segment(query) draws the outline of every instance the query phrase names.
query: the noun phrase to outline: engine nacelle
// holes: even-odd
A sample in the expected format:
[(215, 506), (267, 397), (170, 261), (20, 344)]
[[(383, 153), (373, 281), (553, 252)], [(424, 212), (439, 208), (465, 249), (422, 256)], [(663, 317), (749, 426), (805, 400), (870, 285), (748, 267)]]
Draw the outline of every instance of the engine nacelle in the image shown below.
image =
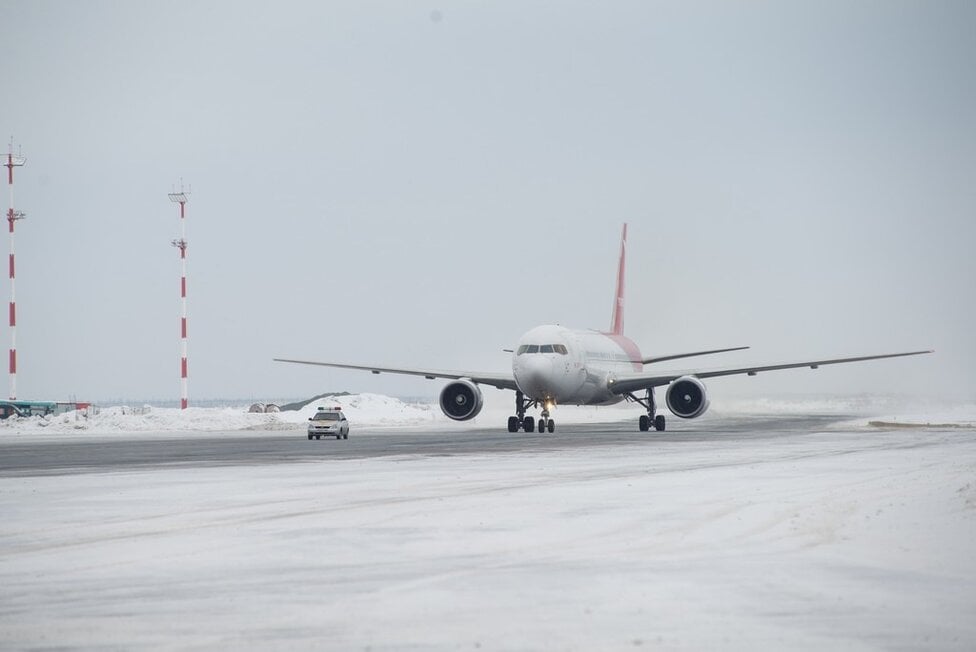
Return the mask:
[(483, 396), (479, 386), (465, 378), (446, 385), (442, 391), (439, 398), (440, 406), (444, 414), (453, 420), (462, 421), (471, 419), (479, 414), (483, 406)]
[(705, 413), (709, 405), (705, 387), (701, 381), (694, 377), (684, 376), (673, 381), (667, 389), (666, 398), (667, 405), (673, 414), (681, 418), (690, 419), (698, 417)]

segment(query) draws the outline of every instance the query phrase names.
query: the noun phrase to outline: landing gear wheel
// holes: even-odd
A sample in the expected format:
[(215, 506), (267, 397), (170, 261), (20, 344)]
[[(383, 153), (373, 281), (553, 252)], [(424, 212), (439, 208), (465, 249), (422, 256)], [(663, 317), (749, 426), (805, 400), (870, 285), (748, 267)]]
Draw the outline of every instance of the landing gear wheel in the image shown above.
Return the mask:
[(308, 437), (307, 435), (308, 440), (312, 440), (313, 439), (313, 435), (312, 434), (308, 434)]
[(555, 424), (553, 420), (549, 420), (547, 424), (547, 429), (549, 433), (554, 433), (555, 428)]
[(538, 423), (538, 431), (540, 434), (545, 432), (546, 425), (546, 421), (544, 419), (540, 419)]
[(350, 437), (349, 436), (348, 432), (343, 435), (343, 439), (346, 440)]
[(644, 432), (649, 431), (650, 419), (648, 415), (641, 415), (639, 418), (639, 431)]
[(341, 434), (337, 434), (336, 437), (337, 440), (341, 440), (342, 439), (342, 435)]
[(664, 431), (666, 424), (664, 415), (657, 415), (654, 420), (654, 427), (656, 431)]
[(534, 431), (535, 422), (533, 417), (529, 416), (524, 418), (523, 425), (523, 429), (525, 433), (530, 433)]
[(519, 428), (519, 418), (516, 416), (510, 416), (508, 419), (508, 433), (516, 433)]

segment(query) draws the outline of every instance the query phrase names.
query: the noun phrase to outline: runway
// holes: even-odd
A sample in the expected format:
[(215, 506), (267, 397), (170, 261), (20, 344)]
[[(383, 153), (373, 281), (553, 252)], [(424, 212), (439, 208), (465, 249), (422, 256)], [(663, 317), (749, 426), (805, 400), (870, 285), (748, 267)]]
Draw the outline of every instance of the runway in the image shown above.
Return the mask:
[(665, 433), (639, 433), (635, 423), (560, 425), (555, 434), (509, 434), (501, 428), (353, 430), (349, 440), (308, 441), (302, 431), (85, 435), (84, 442), (46, 433), (24, 442), (5, 436), (0, 449), (0, 649), (484, 650), (783, 649), (974, 649), (976, 601), (976, 433), (971, 429), (881, 429), (845, 424), (846, 416), (718, 416), (675, 424)]
[(668, 442), (720, 440), (753, 440), (758, 444), (764, 439), (803, 435), (852, 417), (840, 415), (818, 416), (737, 416), (688, 422), (672, 419), (666, 432), (638, 432), (635, 421), (600, 424), (563, 424), (553, 434), (509, 433), (503, 427), (424, 430), (417, 429), (353, 430), (349, 440), (307, 440), (303, 431), (201, 433), (197, 436), (176, 438), (162, 433), (137, 433), (124, 440), (119, 437), (73, 442), (69, 433), (61, 440), (17, 444), (17, 437), (0, 438), (0, 477), (9, 476), (91, 473), (180, 466), (189, 467), (256, 465), (366, 459), (402, 455), (437, 456), (600, 449), (631, 445), (641, 447), (651, 456), (656, 446)]

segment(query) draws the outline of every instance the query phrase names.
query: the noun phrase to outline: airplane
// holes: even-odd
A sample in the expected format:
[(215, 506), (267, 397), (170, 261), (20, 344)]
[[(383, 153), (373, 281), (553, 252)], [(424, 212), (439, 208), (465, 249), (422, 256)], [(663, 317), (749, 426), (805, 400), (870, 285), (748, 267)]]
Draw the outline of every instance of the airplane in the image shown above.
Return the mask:
[[(674, 415), (685, 420), (702, 416), (710, 405), (703, 379), (743, 374), (753, 376), (761, 372), (808, 367), (812, 369), (827, 365), (928, 354), (931, 350), (848, 357), (770, 365), (676, 373), (647, 373), (643, 367), (665, 361), (742, 350), (750, 347), (735, 347), (649, 357), (644, 357), (635, 343), (624, 335), (624, 291), (627, 227), (626, 222), (623, 226), (611, 323), (609, 331), (576, 330), (556, 325), (539, 325), (522, 335), (512, 353), (511, 373), (502, 373), (405, 368), (274, 358), (279, 362), (408, 375), (451, 380), (440, 393), (439, 402), (443, 414), (455, 421), (471, 420), (479, 414), (484, 404), (480, 385), (515, 391), (515, 414), (508, 418), (508, 432), (552, 432), (556, 430), (552, 414), (556, 405), (605, 406), (627, 400), (638, 404), (647, 411), (639, 417), (638, 428), (641, 432), (666, 430), (665, 415), (657, 413), (654, 388), (665, 387), (665, 404)], [(542, 407), (538, 421), (527, 415), (528, 410)]]

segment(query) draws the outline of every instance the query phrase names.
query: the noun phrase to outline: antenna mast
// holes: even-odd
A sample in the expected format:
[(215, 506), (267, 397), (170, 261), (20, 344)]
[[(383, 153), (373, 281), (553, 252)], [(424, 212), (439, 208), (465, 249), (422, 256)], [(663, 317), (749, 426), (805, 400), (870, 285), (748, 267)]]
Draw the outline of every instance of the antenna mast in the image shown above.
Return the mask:
[(171, 202), (178, 203), (180, 207), (181, 238), (170, 241), (172, 245), (180, 250), (181, 264), (181, 389), (181, 409), (186, 409), (188, 405), (188, 376), (187, 353), (187, 314), (186, 291), (187, 287), (186, 276), (186, 256), (187, 242), (185, 236), (185, 206), (188, 201), (187, 196), (189, 192), (184, 192), (181, 179), (180, 192), (173, 192), (168, 195)]
[(14, 210), (14, 192), (13, 188), (14, 168), (23, 166), (27, 160), (23, 157), (13, 155), (13, 140), (11, 139), (5, 165), (8, 169), (8, 181), (10, 201), (7, 217), (9, 228), (10, 251), (9, 258), (10, 297), (9, 310), (9, 322), (11, 338), (11, 343), (9, 353), (9, 371), (10, 385), (9, 396), (10, 400), (16, 400), (16, 375), (17, 365), (16, 342), (16, 304), (15, 281), (15, 222), (26, 217), (25, 213)]

